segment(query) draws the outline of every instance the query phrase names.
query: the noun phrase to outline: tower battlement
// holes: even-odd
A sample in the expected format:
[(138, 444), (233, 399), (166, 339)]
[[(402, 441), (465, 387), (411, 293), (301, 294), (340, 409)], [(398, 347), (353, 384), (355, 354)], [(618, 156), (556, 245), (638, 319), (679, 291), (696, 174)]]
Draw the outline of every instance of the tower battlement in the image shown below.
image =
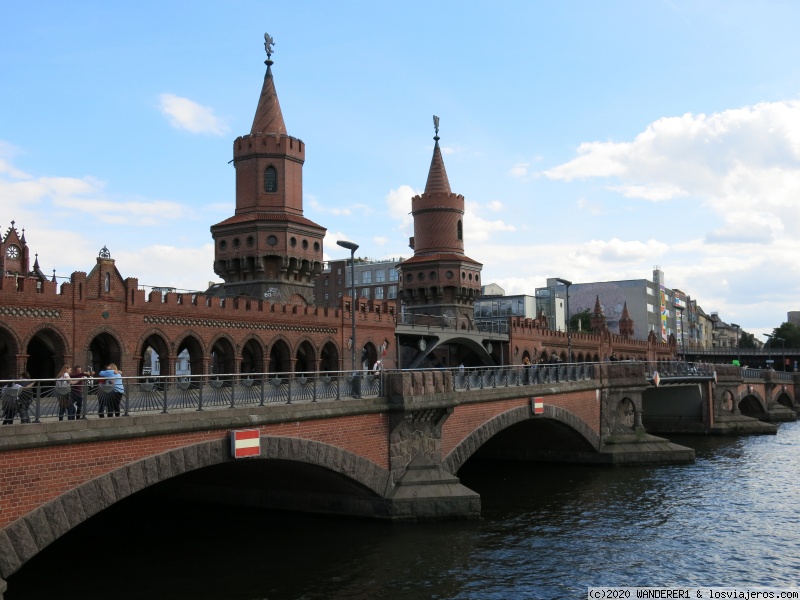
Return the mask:
[(234, 141), (233, 147), (234, 151), (234, 160), (260, 154), (277, 154), (301, 161), (305, 161), (305, 145), (300, 139), (284, 134), (257, 132), (237, 137)]

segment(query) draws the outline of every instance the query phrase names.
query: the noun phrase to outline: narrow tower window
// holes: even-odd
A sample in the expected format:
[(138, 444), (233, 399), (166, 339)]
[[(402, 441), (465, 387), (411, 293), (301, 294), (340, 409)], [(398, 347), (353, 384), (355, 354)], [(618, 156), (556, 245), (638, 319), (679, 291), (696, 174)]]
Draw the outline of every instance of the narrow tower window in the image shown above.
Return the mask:
[(462, 222), (460, 219), (457, 224), (457, 239), (461, 241), (463, 241), (463, 227)]
[(109, 273), (105, 273), (104, 282), (104, 290), (106, 293), (110, 292), (110, 275)]
[(272, 193), (273, 192), (277, 192), (277, 172), (275, 168), (270, 166), (265, 169), (264, 176), (264, 191)]

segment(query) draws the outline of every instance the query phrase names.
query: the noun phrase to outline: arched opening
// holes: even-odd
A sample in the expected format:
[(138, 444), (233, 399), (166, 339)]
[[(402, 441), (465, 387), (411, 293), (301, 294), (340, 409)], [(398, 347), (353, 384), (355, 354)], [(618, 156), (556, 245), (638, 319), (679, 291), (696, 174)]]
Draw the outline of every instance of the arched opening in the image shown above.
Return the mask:
[(370, 370), (377, 360), (378, 354), (376, 347), (372, 342), (367, 342), (362, 348), (359, 361), (360, 360), (359, 364), (363, 370)]
[(307, 373), (316, 371), (316, 365), (315, 352), (313, 346), (308, 341), (304, 341), (300, 345), (297, 350), (295, 358), (295, 372), (300, 373)]
[(269, 373), (284, 373), (290, 371), (290, 351), (288, 345), (282, 340), (278, 339), (273, 344), (270, 350), (269, 369), (268, 368)]
[(89, 348), (89, 352), (91, 359), (91, 368), (94, 372), (98, 372), (104, 369), (108, 364), (113, 363), (117, 365), (124, 373), (124, 367), (122, 363), (122, 355), (121, 348), (116, 338), (107, 332), (103, 332), (95, 337), (91, 342)]
[(255, 339), (251, 338), (245, 344), (242, 350), (242, 357), (240, 365), (240, 373), (262, 373), (264, 368), (264, 350), (260, 343)]
[(225, 338), (219, 338), (213, 345), (211, 353), (211, 374), (231, 374), (235, 372), (234, 348), (229, 340)]
[(764, 417), (765, 413), (759, 400), (754, 396), (748, 395), (739, 402), (739, 407), (741, 414), (747, 416), (755, 418), (759, 418)]
[(19, 352), (15, 338), (5, 329), (0, 328), (0, 379), (12, 379), (17, 376), (16, 367), (16, 356)]
[(342, 370), (339, 362), (339, 352), (337, 346), (332, 342), (327, 342), (323, 347), (321, 353), (319, 371), (322, 372), (329, 372)]
[(182, 340), (177, 346), (178, 356), (188, 356), (186, 363), (187, 374), (202, 374), (204, 371), (204, 366), (203, 356), (204, 358), (203, 346), (196, 337), (189, 335)]
[(59, 335), (54, 330), (42, 329), (29, 341), (26, 351), (28, 355), (26, 369), (33, 379), (40, 379), (55, 378), (57, 371), (64, 363), (65, 346)]
[(140, 375), (170, 375), (169, 362), (169, 347), (165, 340), (158, 334), (152, 334), (143, 342), (140, 354)]

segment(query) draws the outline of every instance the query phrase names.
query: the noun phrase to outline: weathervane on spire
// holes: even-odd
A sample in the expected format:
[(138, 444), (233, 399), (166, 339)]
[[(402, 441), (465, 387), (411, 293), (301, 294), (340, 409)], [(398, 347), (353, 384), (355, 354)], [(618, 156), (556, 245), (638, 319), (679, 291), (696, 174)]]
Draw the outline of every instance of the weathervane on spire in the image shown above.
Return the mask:
[(439, 123), (439, 117), (435, 115), (433, 115), (433, 120), (435, 131), (435, 133), (438, 137)]
[(268, 33), (264, 33), (264, 38), (265, 42), (264, 43), (265, 49), (268, 56), (268, 60), (272, 59), (271, 58), (271, 54), (274, 52), (273, 47), (275, 44), (274, 40)]

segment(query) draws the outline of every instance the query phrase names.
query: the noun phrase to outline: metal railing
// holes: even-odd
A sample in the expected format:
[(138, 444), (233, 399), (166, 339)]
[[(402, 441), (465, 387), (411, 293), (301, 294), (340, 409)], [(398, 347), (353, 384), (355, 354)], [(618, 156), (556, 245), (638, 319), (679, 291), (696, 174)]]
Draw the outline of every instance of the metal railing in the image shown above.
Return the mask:
[(679, 361), (660, 361), (656, 362), (648, 362), (647, 367), (647, 377), (651, 379), (656, 370), (660, 377), (684, 377), (707, 376), (712, 376), (716, 369), (715, 365), (710, 363), (698, 363)]
[(596, 375), (596, 365), (592, 363), (560, 363), (558, 364), (541, 364), (459, 368), (451, 371), (453, 379), (453, 389), (461, 391), (514, 386), (551, 384), (563, 382), (571, 382), (593, 380)]
[(344, 371), (346, 372), (157, 376), (120, 377), (124, 392), (117, 393), (113, 379), (92, 378), (67, 380), (45, 379), (33, 381), (19, 380), (0, 380), (0, 406), (4, 424), (38, 422), (45, 420), (70, 420), (95, 416), (103, 418), (145, 414), (211, 410), (215, 409), (340, 400), (346, 398), (379, 397), (383, 390), (381, 373)]

